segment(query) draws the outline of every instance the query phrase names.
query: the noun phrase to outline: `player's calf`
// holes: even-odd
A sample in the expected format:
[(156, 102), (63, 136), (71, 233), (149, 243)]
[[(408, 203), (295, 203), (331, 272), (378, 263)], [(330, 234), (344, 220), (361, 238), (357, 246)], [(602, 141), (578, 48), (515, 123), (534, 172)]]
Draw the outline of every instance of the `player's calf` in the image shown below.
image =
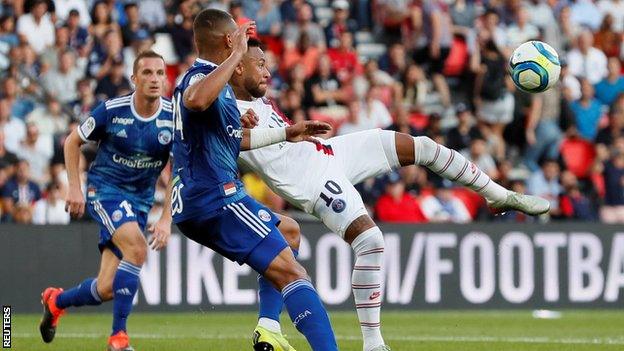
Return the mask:
[(286, 248), (270, 263), (263, 275), (269, 280), (281, 291), (284, 301), (291, 319), (296, 328), (305, 336), (314, 351), (329, 351), (338, 350), (333, 331), (326, 311), (315, 289), (307, 278), (306, 270), (294, 259), (290, 249)]

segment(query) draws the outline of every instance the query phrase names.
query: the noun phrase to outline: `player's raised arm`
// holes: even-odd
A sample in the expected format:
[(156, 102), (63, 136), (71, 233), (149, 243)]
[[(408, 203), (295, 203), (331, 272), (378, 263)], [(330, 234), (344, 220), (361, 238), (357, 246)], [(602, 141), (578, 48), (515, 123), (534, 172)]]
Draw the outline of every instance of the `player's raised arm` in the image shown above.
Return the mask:
[(328, 123), (317, 121), (302, 121), (290, 126), (279, 128), (267, 128), (243, 129), (243, 136), (241, 144), (241, 150), (249, 150), (259, 148), (286, 141), (293, 142), (310, 141), (314, 141), (314, 136), (326, 134), (332, 129)]
[(230, 79), (240, 61), (247, 50), (247, 41), (250, 35), (255, 29), (255, 22), (251, 21), (244, 24), (232, 32), (230, 27), (234, 22), (230, 19), (214, 18), (210, 18), (211, 12), (204, 12), (197, 16), (194, 22), (194, 29), (198, 48), (212, 48), (221, 44), (220, 41), (226, 40), (226, 46), (231, 48), (231, 52), (225, 59), (218, 57), (213, 57), (215, 52), (199, 52), (199, 58), (212, 59), (218, 62), (223, 61), (218, 67), (197, 82), (191, 85), (184, 91), (183, 98), (183, 102), (186, 108), (195, 111), (203, 111), (210, 107)]

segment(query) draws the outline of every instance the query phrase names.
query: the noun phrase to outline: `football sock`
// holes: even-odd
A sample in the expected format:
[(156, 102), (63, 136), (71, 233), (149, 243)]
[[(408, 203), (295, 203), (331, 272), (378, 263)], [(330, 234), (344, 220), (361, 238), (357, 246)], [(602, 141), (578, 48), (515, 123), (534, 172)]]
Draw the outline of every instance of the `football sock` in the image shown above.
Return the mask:
[(283, 299), (291, 319), (295, 327), (305, 336), (313, 351), (337, 351), (338, 348), (328, 315), (317, 293), (309, 281), (302, 279), (298, 279), (285, 286), (282, 290)]
[(357, 236), (351, 245), (354, 251), (356, 257), (355, 264), (352, 275), (352, 287), (358, 318), (360, 322), (364, 344), (363, 351), (367, 351), (385, 344), (380, 329), (381, 289), (383, 277), (381, 266), (383, 264), (384, 240), (381, 230), (376, 226), (365, 231)]
[[(258, 325), (263, 327), (271, 331), (281, 333), (281, 329), (279, 324), (280, 316), (283, 306), (283, 298), (281, 293), (267, 280), (259, 274), (258, 279), (259, 288), (258, 292), (259, 302), (259, 316)], [(298, 258), (298, 250), (292, 249), (295, 258)]]
[(64, 309), (71, 306), (76, 307), (87, 305), (100, 305), (102, 302), (97, 290), (97, 279), (93, 278), (88, 278), (75, 287), (63, 292), (57, 296), (56, 302), (56, 306), (61, 309)]
[(459, 152), (449, 149), (442, 145), (438, 144), (428, 137), (415, 137), (414, 139), (416, 164), (424, 166), (439, 175), (447, 179), (465, 186), (475, 191), (491, 202), (503, 201), (507, 198), (508, 190), (491, 180), (489, 176), (479, 169), (476, 165), (465, 158)]
[(113, 281), (113, 294), (114, 298), (112, 335), (114, 335), (120, 331), (125, 331), (127, 319), (131, 311), (133, 299), (138, 289), (139, 277), (141, 268), (133, 264), (126, 261), (121, 261), (119, 265)]

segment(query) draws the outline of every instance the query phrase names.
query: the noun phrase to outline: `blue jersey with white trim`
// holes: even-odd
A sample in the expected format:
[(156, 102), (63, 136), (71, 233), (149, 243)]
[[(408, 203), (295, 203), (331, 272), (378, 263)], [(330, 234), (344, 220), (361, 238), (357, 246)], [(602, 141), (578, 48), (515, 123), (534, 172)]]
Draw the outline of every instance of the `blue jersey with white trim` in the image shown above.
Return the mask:
[(79, 136), (85, 141), (94, 141), (99, 142), (98, 150), (88, 172), (87, 183), (87, 200), (115, 200), (121, 197), (132, 202), (138, 211), (149, 211), (152, 205), (156, 182), (170, 155), (173, 126), (172, 102), (161, 97), (159, 110), (151, 117), (143, 118), (134, 109), (133, 94), (108, 100), (98, 106), (78, 129)]
[(174, 103), (175, 125), (173, 146), (174, 178), (174, 186), (172, 196), (172, 211), (174, 222), (176, 223), (195, 217), (209, 218), (229, 204), (242, 199), (245, 195), (242, 183), (238, 176), (237, 160), (243, 133), (238, 109), (232, 88), (227, 83), (214, 102), (206, 110), (197, 112), (187, 109), (183, 102), (183, 94), (188, 87), (197, 82), (214, 70), (218, 66), (208, 61), (198, 59), (185, 74), (174, 91)]

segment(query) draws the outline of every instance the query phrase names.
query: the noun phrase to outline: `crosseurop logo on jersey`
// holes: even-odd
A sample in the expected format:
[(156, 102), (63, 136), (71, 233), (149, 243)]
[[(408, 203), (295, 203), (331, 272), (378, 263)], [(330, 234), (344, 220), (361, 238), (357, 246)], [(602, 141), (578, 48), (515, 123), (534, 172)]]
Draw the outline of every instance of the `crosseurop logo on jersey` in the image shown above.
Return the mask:
[(243, 135), (243, 131), (242, 127), (237, 129), (235, 129), (232, 125), (228, 125), (226, 128), (227, 134), (231, 137), (242, 139)]
[(168, 130), (161, 130), (158, 135), (158, 139), (161, 145), (166, 145), (170, 143), (172, 139), (172, 135), (170, 131)]
[(163, 166), (163, 160), (157, 160), (153, 161), (152, 159), (148, 157), (143, 159), (128, 159), (121, 156), (117, 154), (113, 154), (112, 158), (114, 162), (128, 167), (137, 169), (154, 168), (158, 168)]
[(80, 130), (85, 137), (89, 137), (90, 135), (94, 130), (96, 126), (96, 121), (94, 117), (90, 116), (90, 117), (86, 119), (80, 127)]

